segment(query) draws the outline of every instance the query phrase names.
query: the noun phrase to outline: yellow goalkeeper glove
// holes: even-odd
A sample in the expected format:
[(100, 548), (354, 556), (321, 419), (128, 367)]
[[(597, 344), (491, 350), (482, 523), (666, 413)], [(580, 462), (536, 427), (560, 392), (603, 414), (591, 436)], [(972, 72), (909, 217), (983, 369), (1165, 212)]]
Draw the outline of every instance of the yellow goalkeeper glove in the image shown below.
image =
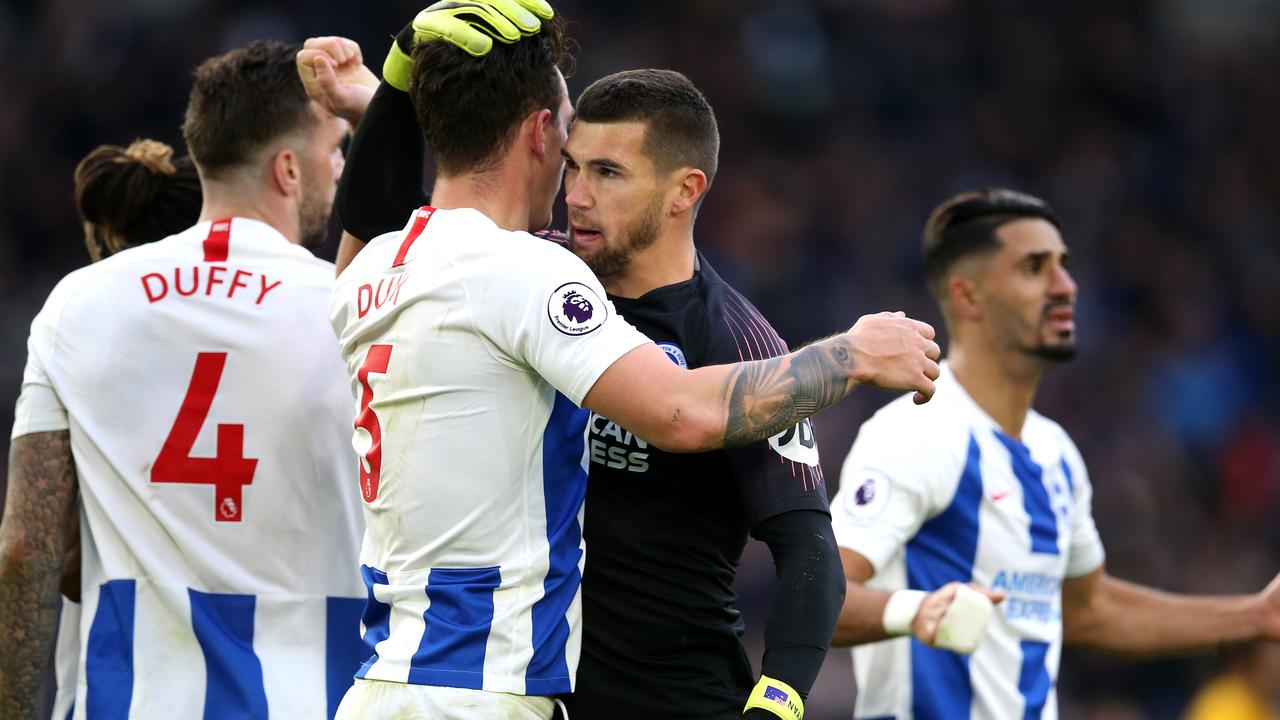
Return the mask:
[(494, 39), (509, 44), (540, 31), (542, 21), (550, 20), (555, 13), (546, 0), (443, 0), (423, 9), (396, 37), (383, 64), (383, 80), (392, 86), (403, 91), (408, 91), (412, 68), (412, 46), (418, 42), (440, 39), (450, 42), (473, 56), (482, 57), (492, 49)]
[(803, 720), (804, 712), (803, 700), (796, 690), (784, 682), (763, 675), (753, 689), (743, 710), (744, 715), (753, 710), (761, 710), (786, 720)]

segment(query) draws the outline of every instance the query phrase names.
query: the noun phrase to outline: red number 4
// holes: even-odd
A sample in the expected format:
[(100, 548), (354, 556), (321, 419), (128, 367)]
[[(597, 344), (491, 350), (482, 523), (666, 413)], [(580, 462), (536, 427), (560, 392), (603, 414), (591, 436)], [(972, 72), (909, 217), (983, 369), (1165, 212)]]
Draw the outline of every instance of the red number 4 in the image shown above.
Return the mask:
[(393, 346), (388, 344), (375, 344), (370, 347), (365, 360), (357, 374), (357, 378), (361, 386), (360, 408), (355, 423), (355, 429), (364, 431), (369, 435), (368, 448), (359, 459), (359, 481), (363, 498), (368, 504), (377, 499), (379, 489), (381, 464), (381, 430), (378, 417), (370, 406), (373, 396), (373, 390), (368, 379), (371, 373), (386, 374)]
[(175, 421), (151, 470), (150, 482), (213, 485), (215, 493), (215, 522), (240, 522), (242, 518), (242, 488), (252, 483), (258, 459), (244, 458), (244, 424), (218, 424), (215, 457), (192, 457), (191, 453), (198, 435), (207, 417), (227, 360), (227, 353), (202, 352), (198, 354), (191, 381)]

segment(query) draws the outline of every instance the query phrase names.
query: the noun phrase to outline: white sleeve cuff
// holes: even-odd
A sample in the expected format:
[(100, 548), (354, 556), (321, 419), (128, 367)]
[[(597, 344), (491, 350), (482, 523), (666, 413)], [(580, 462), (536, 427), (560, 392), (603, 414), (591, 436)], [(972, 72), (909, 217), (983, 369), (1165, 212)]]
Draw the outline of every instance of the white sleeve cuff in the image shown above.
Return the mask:
[(15, 409), (15, 419), (10, 439), (33, 433), (59, 431), (69, 429), (69, 421), (64, 407), (51, 387), (45, 384), (28, 382), (23, 384)]

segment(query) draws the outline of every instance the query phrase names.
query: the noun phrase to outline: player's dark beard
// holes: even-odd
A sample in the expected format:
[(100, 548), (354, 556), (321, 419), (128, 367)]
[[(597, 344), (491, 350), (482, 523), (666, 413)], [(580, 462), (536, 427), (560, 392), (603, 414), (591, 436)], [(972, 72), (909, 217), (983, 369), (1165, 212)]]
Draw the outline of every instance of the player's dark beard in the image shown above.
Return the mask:
[[(634, 256), (648, 247), (656, 240), (661, 229), (661, 195), (656, 195), (632, 225), (623, 231), (621, 239), (614, 247), (602, 246), (594, 255), (583, 259), (597, 277), (612, 275), (627, 270)], [(578, 247), (571, 237), (569, 245), (570, 250), (578, 254)]]
[(309, 249), (313, 249), (323, 244), (327, 238), (328, 232), (329, 218), (332, 211), (332, 202), (321, 204), (318, 190), (310, 188), (304, 188), (299, 205), (299, 241), (302, 246)]
[(1068, 361), (1074, 358), (1077, 353), (1074, 343), (1067, 345), (1053, 345), (1042, 342), (1039, 345), (1028, 348), (1024, 348), (1024, 351), (1033, 356), (1056, 363)]
[[(1069, 338), (1057, 344), (1052, 343), (1043, 339), (1043, 331), (1039, 328), (1041, 338), (1035, 346), (1025, 346), (1021, 349), (1028, 354), (1051, 362), (1058, 363), (1069, 361), (1076, 356), (1077, 350), (1074, 337)], [(1046, 304), (1042, 311), (1040, 323), (1043, 324), (1049, 313), (1062, 306), (1070, 306), (1069, 302), (1061, 301)]]

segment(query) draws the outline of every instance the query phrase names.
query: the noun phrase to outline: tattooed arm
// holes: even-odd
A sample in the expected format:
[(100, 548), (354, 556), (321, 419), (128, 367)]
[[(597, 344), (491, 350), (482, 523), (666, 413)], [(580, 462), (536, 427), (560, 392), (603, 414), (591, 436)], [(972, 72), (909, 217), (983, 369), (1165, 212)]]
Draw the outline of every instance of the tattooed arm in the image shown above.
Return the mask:
[(685, 370), (674, 365), (653, 343), (635, 349), (608, 368), (584, 399), (583, 406), (602, 414), (662, 449), (675, 452), (700, 452), (762, 440), (841, 400), (861, 383), (886, 389), (916, 392), (916, 403), (923, 403), (932, 395), (939, 354), (931, 326), (905, 317), (901, 312), (865, 316), (847, 332), (814, 343), (788, 355), (763, 360)]
[(65, 529), (74, 509), (76, 482), (68, 430), (26, 434), (12, 440), (9, 462), (8, 488), (0, 532), (0, 629), (0, 717), (17, 719), (36, 718), (42, 699), (43, 684), (53, 646), (66, 541)]

